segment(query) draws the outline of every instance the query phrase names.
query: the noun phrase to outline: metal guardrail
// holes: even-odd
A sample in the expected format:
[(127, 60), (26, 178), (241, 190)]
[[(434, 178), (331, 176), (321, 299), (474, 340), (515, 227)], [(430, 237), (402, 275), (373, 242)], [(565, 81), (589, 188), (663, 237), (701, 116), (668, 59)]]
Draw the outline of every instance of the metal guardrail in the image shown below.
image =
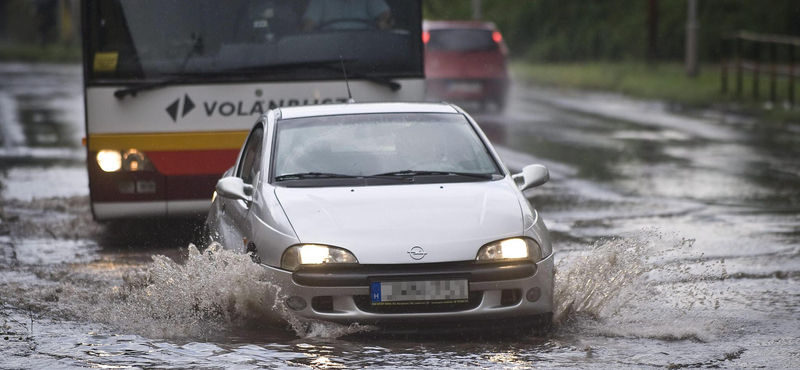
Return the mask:
[[(799, 76), (795, 61), (795, 50), (800, 44), (800, 37), (739, 31), (735, 33), (723, 35), (722, 40), (721, 87), (722, 93), (728, 93), (728, 74), (729, 70), (735, 71), (735, 95), (741, 98), (743, 94), (743, 70), (752, 71), (753, 78), (752, 91), (753, 98), (757, 100), (760, 98), (760, 73), (768, 73), (770, 77), (769, 90), (769, 100), (774, 103), (777, 99), (777, 76), (784, 76), (788, 78), (788, 89), (787, 94), (789, 105), (793, 107), (795, 100), (795, 78)], [(786, 50), (786, 57), (779, 61), (779, 48)], [(769, 58), (765, 62), (762, 58), (762, 52), (765, 47), (767, 49)], [(732, 45), (733, 63), (729, 58)], [(750, 59), (746, 59), (745, 52)]]

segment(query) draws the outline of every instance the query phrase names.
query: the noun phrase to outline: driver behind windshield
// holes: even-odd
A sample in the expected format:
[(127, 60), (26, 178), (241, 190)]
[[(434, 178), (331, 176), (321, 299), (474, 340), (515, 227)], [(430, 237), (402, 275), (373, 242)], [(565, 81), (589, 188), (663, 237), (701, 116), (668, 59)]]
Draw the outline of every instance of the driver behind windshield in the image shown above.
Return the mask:
[(294, 4), (286, 0), (270, 1), (272, 0), (254, 0), (244, 3), (248, 5), (249, 23), (244, 24), (237, 32), (235, 38), (251, 42), (260, 43), (265, 41), (269, 42), (286, 35), (290, 35), (299, 31), (300, 27), (298, 13)]
[(391, 16), (391, 10), (384, 0), (311, 0), (308, 5), (304, 14), (304, 30), (308, 32), (317, 29), (331, 29), (346, 30), (375, 28), (383, 30), (391, 28), (394, 22)]

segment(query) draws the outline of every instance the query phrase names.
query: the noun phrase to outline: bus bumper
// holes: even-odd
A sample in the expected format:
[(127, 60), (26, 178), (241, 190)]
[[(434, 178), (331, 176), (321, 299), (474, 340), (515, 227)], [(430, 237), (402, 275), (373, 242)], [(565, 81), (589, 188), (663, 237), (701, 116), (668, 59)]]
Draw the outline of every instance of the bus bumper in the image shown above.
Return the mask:
[(92, 209), (95, 219), (103, 221), (104, 220), (135, 218), (174, 217), (199, 218), (205, 217), (210, 209), (211, 203), (209, 199), (204, 199), (200, 200), (181, 200), (159, 201), (127, 202), (92, 202)]
[[(92, 211), (95, 219), (100, 221), (129, 218), (196, 217), (201, 218), (206, 216), (211, 204), (211, 200), (216, 184), (223, 172), (211, 174), (196, 174), (166, 175), (157, 170), (128, 172), (124, 171), (104, 172), (94, 161), (90, 161), (88, 170)], [(225, 164), (226, 168), (230, 166), (229, 162)]]

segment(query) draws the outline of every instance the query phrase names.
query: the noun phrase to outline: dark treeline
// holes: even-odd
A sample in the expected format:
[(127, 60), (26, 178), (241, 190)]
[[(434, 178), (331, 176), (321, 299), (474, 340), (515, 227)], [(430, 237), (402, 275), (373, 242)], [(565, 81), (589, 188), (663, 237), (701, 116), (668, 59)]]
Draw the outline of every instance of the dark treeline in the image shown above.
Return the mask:
[[(659, 60), (679, 60), (683, 58), (687, 15), (687, 0), (482, 0), (482, 18), (497, 23), (514, 55), (536, 61), (635, 60), (645, 60), (648, 48), (648, 16), (652, 14), (651, 4), (655, 5), (657, 17), (655, 51)], [(721, 56), (721, 34), (740, 30), (800, 36), (800, 0), (698, 0), (699, 46), (700, 60), (704, 62), (718, 61)], [(429, 19), (471, 19), (471, 0), (424, 0), (424, 18)]]

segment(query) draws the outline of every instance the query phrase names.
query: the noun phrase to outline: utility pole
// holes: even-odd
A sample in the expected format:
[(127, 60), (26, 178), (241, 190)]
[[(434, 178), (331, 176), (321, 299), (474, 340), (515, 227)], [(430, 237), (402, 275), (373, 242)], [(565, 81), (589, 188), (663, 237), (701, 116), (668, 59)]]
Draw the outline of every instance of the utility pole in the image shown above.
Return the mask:
[(647, 43), (647, 52), (646, 59), (649, 64), (653, 65), (657, 62), (658, 56), (658, 34), (659, 12), (659, 7), (658, 0), (649, 0), (648, 5), (647, 34), (648, 38)]
[(697, 18), (697, 0), (688, 0), (687, 4), (688, 6), (688, 13), (686, 29), (685, 61), (685, 66), (687, 75), (692, 78), (696, 77), (698, 73), (698, 59), (697, 55), (698, 49), (697, 31), (698, 27)]
[(8, 15), (9, 5), (10, 1), (0, 1), (0, 44), (6, 43), (8, 36), (7, 24), (8, 22)]
[(56, 43), (60, 43), (64, 40), (65, 36), (63, 20), (63, 16), (65, 11), (65, 3), (64, 5), (65, 0), (56, 0), (55, 20), (56, 26), (56, 40), (55, 38)]
[(472, 0), (472, 16), (474, 20), (481, 20), (482, 17), (481, 12), (481, 0)]

